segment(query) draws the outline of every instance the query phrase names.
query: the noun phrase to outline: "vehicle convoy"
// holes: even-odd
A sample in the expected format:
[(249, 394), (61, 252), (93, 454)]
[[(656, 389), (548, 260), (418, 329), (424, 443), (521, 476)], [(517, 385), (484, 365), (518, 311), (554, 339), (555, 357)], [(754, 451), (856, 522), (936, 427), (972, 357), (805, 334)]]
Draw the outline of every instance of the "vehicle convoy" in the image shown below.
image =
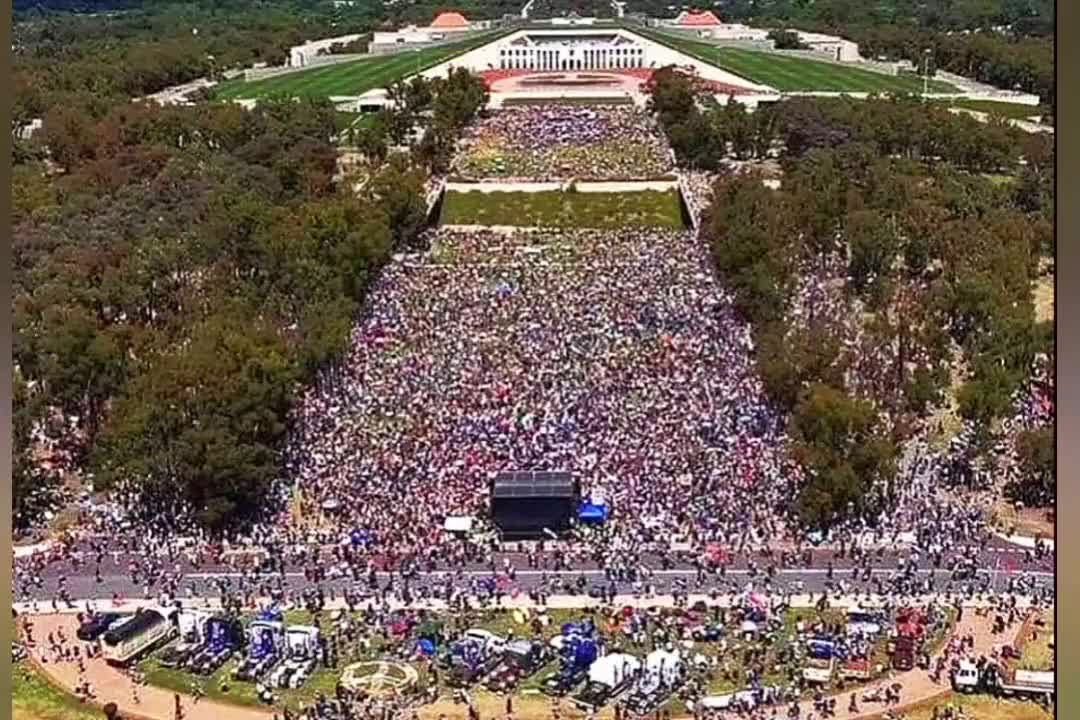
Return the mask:
[(312, 626), (297, 625), (288, 627), (285, 632), (284, 659), (269, 676), (269, 683), (272, 687), (297, 689), (304, 683), (314, 670), (320, 656), (319, 629)]
[(103, 658), (110, 664), (123, 666), (129, 664), (148, 652), (175, 637), (178, 631), (173, 621), (176, 613), (176, 608), (145, 608), (139, 610), (131, 617), (111, 627), (99, 637)]
[(601, 654), (601, 648), (595, 628), (591, 621), (587, 620), (580, 624), (570, 623), (563, 626), (561, 634), (553, 638), (550, 643), (558, 654), (561, 663), (558, 669), (543, 679), (542, 686), (543, 692), (551, 696), (562, 696), (571, 692), (588, 678), (589, 668)]
[(506, 643), (501, 661), (488, 676), (484, 684), (491, 691), (509, 691), (535, 673), (550, 660), (552, 653), (544, 643), (538, 641), (519, 640)]
[(905, 671), (913, 669), (916, 663), (916, 657), (922, 645), (926, 632), (926, 618), (922, 612), (913, 608), (905, 608), (898, 612), (896, 636), (891, 645), (892, 664), (896, 670)]
[(664, 705), (685, 683), (686, 675), (686, 665), (679, 652), (669, 647), (665, 649), (657, 649), (646, 656), (644, 671), (635, 684), (625, 702), (625, 707), (632, 713), (638, 716), (650, 715)]
[(835, 642), (827, 638), (813, 638), (807, 641), (807, 655), (806, 666), (803, 670), (803, 678), (806, 682), (816, 684), (826, 684), (831, 680), (836, 663), (837, 649)]
[(439, 660), (439, 664), (448, 672), (447, 683), (453, 687), (464, 688), (482, 679), (499, 665), (506, 643), (505, 639), (483, 629), (470, 629), (457, 641), (453, 642)]
[(589, 667), (587, 685), (571, 699), (575, 705), (586, 710), (596, 710), (616, 699), (632, 687), (642, 667), (641, 661), (636, 657), (622, 652), (603, 656)]
[(243, 646), (245, 638), (242, 625), (237, 619), (218, 616), (208, 617), (203, 625), (203, 637), (202, 642), (186, 661), (185, 666), (193, 672), (200, 675), (210, 675), (225, 664)]
[(259, 619), (252, 622), (248, 629), (248, 648), (247, 655), (233, 671), (234, 680), (253, 681), (265, 675), (280, 661), (284, 642), (284, 625), (280, 619), (281, 613), (266, 612), (259, 614)]
[(1053, 700), (1055, 696), (1055, 672), (1049, 671), (1009, 670), (989, 661), (982, 667), (970, 661), (962, 661), (952, 677), (952, 684), (955, 691), (966, 693), (986, 692), (1002, 697), (1019, 697), (1031, 699)]

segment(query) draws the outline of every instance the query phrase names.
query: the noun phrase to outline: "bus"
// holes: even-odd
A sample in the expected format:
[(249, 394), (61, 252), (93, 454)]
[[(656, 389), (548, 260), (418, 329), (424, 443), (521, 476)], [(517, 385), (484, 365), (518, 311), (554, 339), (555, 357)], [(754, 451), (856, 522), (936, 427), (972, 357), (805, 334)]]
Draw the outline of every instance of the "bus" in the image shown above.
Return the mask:
[(174, 622), (175, 609), (162, 608), (141, 609), (126, 622), (105, 632), (100, 639), (103, 658), (111, 665), (126, 665), (155, 647), (173, 638), (179, 632)]

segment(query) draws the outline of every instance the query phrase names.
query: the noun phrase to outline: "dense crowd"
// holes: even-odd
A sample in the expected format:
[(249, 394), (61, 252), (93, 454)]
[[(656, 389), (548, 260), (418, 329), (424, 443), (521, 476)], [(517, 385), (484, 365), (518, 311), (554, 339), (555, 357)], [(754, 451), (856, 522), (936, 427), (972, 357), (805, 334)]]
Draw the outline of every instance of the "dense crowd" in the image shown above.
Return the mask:
[(355, 328), (349, 361), (305, 397), (297, 432), (290, 445), (290, 469), (310, 498), (337, 511), (332, 515), (342, 531), (361, 529), (378, 545), (408, 555), (439, 554), (439, 528), (446, 515), (484, 515), (486, 486), (494, 471), (524, 469), (573, 471), (581, 476), (585, 492), (599, 491), (619, 517), (604, 544), (624, 558), (641, 548), (674, 540), (736, 544), (781, 538), (785, 525), (780, 520), (798, 472), (783, 460), (779, 419), (766, 405), (751, 367), (749, 331), (733, 314), (728, 298), (704, 269), (704, 260), (690, 234), (647, 230), (615, 232), (578, 231), (559, 235), (441, 232), (432, 238), (437, 256), (452, 258), (444, 263), (404, 260), (388, 267), (375, 290), (367, 317)]
[(670, 174), (675, 170), (670, 149), (650, 116), (635, 107), (581, 107), (551, 105), (504, 109), (476, 123), (466, 131), (462, 150), (452, 163), (451, 174), (472, 179), (526, 179), (534, 181), (550, 181), (571, 179), (590, 180), (622, 180), (654, 178)]

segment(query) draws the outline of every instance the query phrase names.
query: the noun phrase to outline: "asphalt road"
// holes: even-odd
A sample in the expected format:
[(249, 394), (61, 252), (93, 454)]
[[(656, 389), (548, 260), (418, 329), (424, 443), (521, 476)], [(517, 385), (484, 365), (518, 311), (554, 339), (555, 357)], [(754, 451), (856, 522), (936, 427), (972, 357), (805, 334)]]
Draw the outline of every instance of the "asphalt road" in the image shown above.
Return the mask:
[[(39, 570), (41, 585), (16, 584), (16, 599), (52, 600), (62, 584), (70, 597), (95, 599), (156, 596), (161, 585), (153, 584), (148, 588), (143, 577), (132, 579), (129, 564), (145, 562), (147, 554), (130, 549), (122, 552), (114, 540), (105, 545), (113, 549), (101, 555), (100, 565), (86, 542), (79, 546), (83, 560), (75, 565), (69, 560), (51, 562)], [(530, 568), (527, 557), (521, 553), (504, 552), (495, 555), (495, 565), (473, 562), (459, 569), (446, 567), (426, 568), (412, 577), (408, 585), (419, 593), (432, 586), (461, 585), (474, 579), (491, 578), (507, 559), (516, 572), (514, 586), (526, 592), (537, 587), (545, 576), (570, 584), (584, 578), (586, 588), (612, 581), (595, 561), (578, 561), (572, 570), (554, 570), (554, 562), (544, 564), (550, 569)], [(904, 553), (888, 551), (872, 560), (872, 579), (867, 583), (862, 570), (855, 577), (852, 561), (829, 549), (814, 549), (810, 566), (778, 567), (772, 588), (821, 592), (842, 582), (853, 591), (876, 591), (879, 581), (887, 584), (897, 574), (898, 562)], [(693, 565), (685, 558), (665, 565), (659, 556), (642, 556), (637, 560), (652, 573), (648, 581), (660, 594), (682, 583), (692, 592), (722, 591), (733, 586), (744, 589), (748, 583), (762, 588), (768, 559), (756, 555), (737, 554), (731, 557), (724, 576), (707, 572), (699, 585)], [(1006, 590), (1011, 579), (1025, 577), (1040, 585), (1054, 587), (1054, 556), (1028, 561), (1024, 550), (993, 536), (979, 547), (976, 557), (978, 585), (990, 584), (995, 591)], [(163, 558), (160, 565), (169, 575), (182, 575), (182, 594), (218, 595), (218, 581), (227, 580), (232, 588), (238, 588), (240, 574), (225, 562), (192, 565), (182, 553), (171, 559)], [(258, 576), (263, 586), (295, 591), (313, 587), (300, 565), (294, 565)], [(919, 582), (930, 578), (936, 591), (963, 590), (964, 581), (949, 582), (953, 577), (948, 554), (941, 568), (935, 568), (923, 552), (918, 573)], [(349, 577), (323, 579), (318, 585), (327, 592), (342, 593), (347, 587), (364, 593), (372, 592), (365, 574), (359, 581)], [(399, 574), (376, 573), (379, 585), (385, 587), (392, 581), (400, 588), (401, 578)], [(614, 582), (618, 592), (634, 592), (634, 582)]]
[[(842, 581), (847, 592), (877, 592), (875, 579), (887, 583), (896, 570), (881, 568), (873, 570), (872, 581), (852, 580), (850, 572), (836, 571), (830, 578), (828, 569), (816, 568), (779, 570), (770, 585), (773, 589), (819, 593), (829, 588), (835, 592)], [(683, 588), (698, 593), (723, 592), (729, 589), (743, 590), (751, 583), (755, 589), (765, 589), (765, 573), (733, 568), (722, 576), (707, 574), (701, 584), (696, 583), (694, 571), (678, 570), (657, 570), (647, 582), (662, 595), (684, 582)], [(985, 587), (996, 592), (1005, 592), (1010, 578), (1029, 578), (1036, 587), (1053, 589), (1055, 573), (1044, 571), (1018, 571), (1009, 575), (1003, 571), (978, 570), (975, 582), (958, 581), (950, 583), (952, 571), (925, 569), (918, 572), (918, 580), (932, 579), (931, 590), (938, 592), (962, 592), (972, 584), (978, 591)], [(65, 586), (71, 598), (108, 599), (116, 595), (126, 598), (156, 597), (154, 587), (147, 597), (145, 585), (134, 583), (129, 575), (104, 574), (100, 582), (90, 575), (67, 576)], [(219, 581), (227, 581), (230, 587), (238, 588), (240, 574), (225, 572), (192, 572), (184, 575), (183, 594), (198, 597), (219, 595)], [(446, 572), (422, 573), (409, 581), (410, 588), (421, 595), (433, 586), (461, 586), (475, 579), (492, 578), (492, 572), (476, 570), (459, 574)], [(610, 584), (602, 570), (548, 572), (547, 576), (573, 585), (583, 576), (586, 590), (593, 586)], [(374, 594), (366, 579), (336, 578), (318, 583), (325, 592), (339, 595), (348, 588), (366, 596)], [(302, 573), (264, 575), (267, 586), (295, 592), (314, 587)], [(513, 586), (526, 592), (541, 584), (542, 571), (517, 571)], [(19, 599), (51, 600), (57, 596), (58, 584), (55, 577)], [(636, 584), (630, 582), (614, 582), (619, 593), (634, 593)], [(392, 581), (389, 573), (377, 573), (378, 584), (385, 589)], [(401, 588), (401, 578), (393, 579), (395, 587)]]

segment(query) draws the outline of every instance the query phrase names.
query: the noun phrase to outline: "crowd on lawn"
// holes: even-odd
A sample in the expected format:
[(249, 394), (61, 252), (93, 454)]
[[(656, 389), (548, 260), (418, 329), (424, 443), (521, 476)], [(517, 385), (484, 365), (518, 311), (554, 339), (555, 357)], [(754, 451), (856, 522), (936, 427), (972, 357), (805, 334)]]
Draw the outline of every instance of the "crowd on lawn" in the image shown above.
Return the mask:
[(622, 180), (655, 178), (674, 173), (674, 158), (656, 123), (649, 115), (634, 107), (614, 106), (579, 107), (575, 106), (543, 105), (503, 109), (469, 127), (462, 141), (462, 149), (453, 162), (450, 174), (471, 179), (487, 179), (545, 181), (574, 179), (585, 180)]
[(596, 491), (619, 513), (618, 531), (606, 545), (620, 555), (675, 538), (735, 545), (784, 533), (779, 511), (799, 474), (779, 453), (781, 422), (764, 401), (751, 365), (748, 328), (735, 317), (726, 294), (711, 280), (689, 234), (651, 230), (516, 234), (439, 232), (432, 241), (452, 248), (451, 261), (434, 264), (403, 260), (388, 267), (375, 288), (367, 315), (356, 327), (348, 360), (305, 396), (290, 450), (289, 469), (312, 502), (335, 509), (331, 515), (341, 530), (361, 529), (380, 547), (405, 556), (440, 556), (439, 521), (449, 515), (485, 516), (486, 487), (494, 472), (504, 470), (569, 470), (581, 475), (586, 494)]

